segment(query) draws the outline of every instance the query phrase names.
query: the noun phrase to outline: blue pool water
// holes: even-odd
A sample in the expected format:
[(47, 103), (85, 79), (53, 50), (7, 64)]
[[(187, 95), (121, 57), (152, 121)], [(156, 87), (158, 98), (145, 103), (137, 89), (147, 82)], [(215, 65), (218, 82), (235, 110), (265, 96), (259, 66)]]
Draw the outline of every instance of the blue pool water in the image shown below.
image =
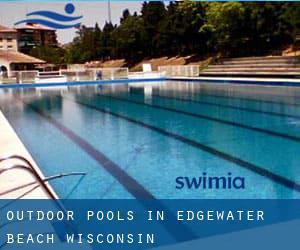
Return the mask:
[[(208, 84), (197, 82), (174, 82), (168, 81), (159, 83), (75, 86), (62, 89), (20, 89), (0, 90), (0, 108), (46, 176), (62, 173), (82, 171), (88, 173), (83, 177), (73, 176), (55, 180), (50, 183), (61, 198), (300, 198), (300, 109), (299, 90), (281, 87), (266, 87)], [(239, 176), (245, 178), (245, 189), (176, 189), (175, 179), (180, 176), (187, 177), (195, 177), (202, 176), (204, 172), (211, 176)]]

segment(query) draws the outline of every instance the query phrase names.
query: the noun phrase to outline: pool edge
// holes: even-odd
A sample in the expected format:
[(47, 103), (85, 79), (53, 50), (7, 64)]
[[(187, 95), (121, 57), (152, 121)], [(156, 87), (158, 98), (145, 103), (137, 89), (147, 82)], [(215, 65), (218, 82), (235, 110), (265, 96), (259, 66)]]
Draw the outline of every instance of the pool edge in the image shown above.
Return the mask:
[(121, 79), (109, 80), (87, 81), (77, 81), (58, 83), (37, 83), (15, 84), (0, 84), (0, 89), (19, 88), (58, 87), (78, 86), (83, 85), (94, 85), (117, 84), (123, 84), (152, 82), (171, 81), (183, 81), (206, 82), (212, 82), (226, 84), (256, 85), (269, 86), (273, 86), (300, 87), (300, 78), (279, 78), (247, 77), (206, 77), (202, 76), (194, 77), (166, 76), (164, 77), (155, 78)]
[(200, 77), (169, 77), (164, 80), (183, 81), (205, 82), (213, 82), (225, 84), (232, 84), (251, 85), (274, 86), (293, 87), (300, 87), (300, 79), (284, 78), (265, 78), (243, 77), (204, 77), (198, 76)]
[[(4, 132), (0, 136), (0, 145), (4, 145), (0, 149), (0, 157), (3, 157), (11, 155), (20, 155), (28, 159), (33, 166), (35, 170), (42, 179), (46, 178), (45, 177), (41, 170), (13, 128), (9, 122), (6, 118), (0, 109), (0, 130)], [(5, 190), (1, 190), (5, 184), (11, 184), (12, 178), (17, 176), (16, 180), (14, 180), (14, 184), (18, 185), (21, 184), (25, 184), (34, 181), (33, 177), (29, 176), (26, 178), (27, 175), (22, 175), (19, 170), (11, 170), (8, 174), (8, 179), (4, 180), (0, 188), (0, 192), (3, 192)], [(26, 199), (49, 199), (51, 198), (41, 186), (31, 193), (25, 196)], [(47, 187), (55, 199), (59, 199), (59, 197), (49, 183), (45, 183)], [(27, 191), (28, 189), (21, 189), (16, 192), (11, 192), (14, 194), (16, 193), (18, 196), (23, 194), (25, 190)], [(14, 196), (6, 195), (3, 197), (6, 199), (14, 199)], [(17, 160), (11, 160), (10, 162), (14, 164), (21, 163)], [(29, 186), (30, 188), (33, 186)], [(4, 163), (1, 164), (4, 165)]]

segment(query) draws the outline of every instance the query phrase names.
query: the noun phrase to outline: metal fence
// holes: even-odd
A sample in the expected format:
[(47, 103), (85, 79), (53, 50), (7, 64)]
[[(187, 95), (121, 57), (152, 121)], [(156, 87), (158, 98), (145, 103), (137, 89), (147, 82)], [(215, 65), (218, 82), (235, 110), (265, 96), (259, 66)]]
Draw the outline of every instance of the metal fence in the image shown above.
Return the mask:
[(35, 81), (38, 76), (39, 72), (37, 71), (11, 71), (9, 75), (0, 77), (0, 82), (3, 83), (31, 83), (35, 82)]
[(179, 76), (180, 77), (195, 77), (199, 76), (200, 70), (200, 66), (198, 65), (170, 65), (168, 66), (160, 66), (158, 67), (158, 71), (167, 76), (175, 77)]
[(101, 80), (99, 79), (106, 80), (123, 79), (127, 79), (129, 71), (128, 68), (91, 68), (93, 69), (75, 70), (60, 70), (61, 74), (67, 77), (67, 81), (88, 81)]
[(83, 81), (108, 80), (121, 79), (127, 79), (129, 74), (128, 68), (92, 68), (94, 69), (74, 70), (62, 70), (54, 72), (24, 71), (11, 71), (9, 75), (0, 75), (0, 83), (4, 84), (13, 83), (17, 83), (21, 84), (26, 83), (34, 83), (41, 82), (42, 79), (45, 82), (56, 82), (59, 78), (61, 83), (63, 77), (66, 82)]

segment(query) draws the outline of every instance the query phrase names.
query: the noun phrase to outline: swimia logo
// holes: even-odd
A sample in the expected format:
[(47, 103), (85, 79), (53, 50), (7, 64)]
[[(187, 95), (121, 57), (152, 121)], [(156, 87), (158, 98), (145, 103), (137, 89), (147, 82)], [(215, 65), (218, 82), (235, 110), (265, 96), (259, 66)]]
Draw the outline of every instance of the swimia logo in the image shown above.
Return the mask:
[(180, 176), (175, 179), (176, 185), (176, 189), (184, 189), (182, 188), (191, 189), (241, 189), (245, 189), (245, 178), (240, 176), (232, 176), (232, 173), (230, 172), (227, 173), (227, 176), (209, 176), (206, 172), (202, 172), (202, 176), (192, 177), (186, 177)]
[(66, 3), (64, 10), (65, 14), (62, 14), (47, 10), (43, 10), (31, 12), (26, 15), (27, 19), (22, 20), (15, 23), (15, 25), (21, 24), (24, 23), (30, 23), (39, 24), (55, 29), (62, 29), (79, 28), (81, 24), (78, 20), (82, 19), (83, 16), (75, 16), (71, 15), (75, 12), (75, 7), (72, 3), (68, 3), (67, 5)]

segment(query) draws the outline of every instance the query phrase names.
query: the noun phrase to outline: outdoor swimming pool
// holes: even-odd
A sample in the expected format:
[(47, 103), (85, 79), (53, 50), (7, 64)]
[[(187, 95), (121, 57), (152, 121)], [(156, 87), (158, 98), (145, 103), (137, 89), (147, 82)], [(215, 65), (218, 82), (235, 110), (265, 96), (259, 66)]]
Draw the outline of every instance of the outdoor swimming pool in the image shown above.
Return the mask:
[[(273, 87), (259, 88), (254, 86), (210, 84), (198, 82), (161, 81), (155, 83), (90, 85), (74, 86), (63, 89), (33, 89), (0, 89), (0, 108), (46, 176), (74, 171), (83, 171), (88, 174), (83, 177), (74, 176), (55, 180), (50, 183), (61, 198), (233, 198), (300, 198), (300, 90), (292, 91), (284, 87), (275, 94), (269, 94)], [(180, 176), (185, 177), (194, 177), (203, 176), (203, 172), (210, 176), (240, 176), (245, 178), (245, 189), (176, 189), (176, 178)]]

